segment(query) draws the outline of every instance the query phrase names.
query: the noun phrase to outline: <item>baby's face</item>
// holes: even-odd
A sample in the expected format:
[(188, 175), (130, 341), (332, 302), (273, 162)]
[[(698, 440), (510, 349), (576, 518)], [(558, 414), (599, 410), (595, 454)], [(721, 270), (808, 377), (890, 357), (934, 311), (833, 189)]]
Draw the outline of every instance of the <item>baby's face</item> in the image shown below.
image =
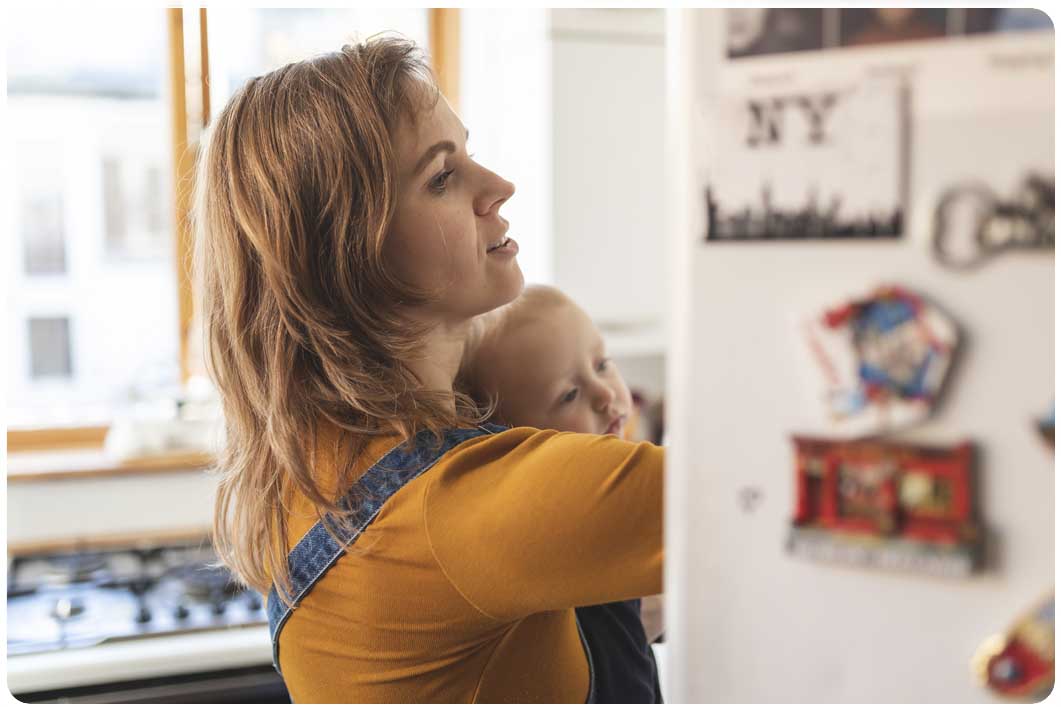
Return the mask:
[(607, 358), (600, 334), (587, 315), (573, 304), (551, 306), (534, 321), (523, 324), (490, 346), (480, 360), (484, 378), (499, 397), (497, 417), (508, 424), (566, 431), (621, 435), (632, 406), (631, 394), (614, 363)]

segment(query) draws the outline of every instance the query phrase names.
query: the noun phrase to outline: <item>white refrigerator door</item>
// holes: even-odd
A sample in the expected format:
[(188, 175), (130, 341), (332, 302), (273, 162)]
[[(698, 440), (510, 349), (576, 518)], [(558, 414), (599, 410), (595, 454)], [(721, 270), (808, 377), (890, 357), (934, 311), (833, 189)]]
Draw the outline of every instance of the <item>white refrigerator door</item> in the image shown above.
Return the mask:
[[(1054, 177), (1053, 32), (997, 33), (860, 48), (838, 48), (727, 60), (725, 11), (670, 10), (668, 14), (668, 227), (672, 242), (671, 353), (668, 364), (667, 593), (668, 701), (680, 702), (990, 702), (998, 699), (974, 679), (969, 660), (985, 638), (1004, 629), (1054, 586), (1054, 456), (1035, 434), (1034, 420), (1049, 410), (1054, 394), (1054, 253), (1004, 252), (971, 272), (945, 268), (932, 256), (932, 215), (944, 189), (968, 179), (983, 180), (1000, 195), (1011, 195), (1031, 171)], [(985, 568), (966, 578), (954, 578), (806, 560), (788, 555), (784, 546), (796, 502), (792, 433), (830, 434), (805, 377), (811, 362), (795, 323), (824, 304), (865, 293), (882, 283), (900, 283), (942, 307), (959, 325), (963, 343), (938, 407), (927, 421), (887, 435), (896, 440), (947, 447), (967, 438), (979, 448), (977, 505), (987, 534)], [(737, 135), (725, 112), (750, 97), (811, 95), (823, 90), (895, 78), (906, 83), (909, 105), (902, 237), (895, 239), (814, 240), (728, 243), (708, 241), (705, 189), (713, 184), (732, 201), (768, 167), (751, 159), (742, 165)], [(852, 155), (852, 183), (826, 185), (855, 201), (868, 199), (860, 169), (895, 169), (889, 156), (866, 161)], [(891, 140), (887, 121), (870, 114), (882, 141)], [(784, 123), (781, 129), (800, 136), (810, 127)], [(866, 144), (867, 153), (886, 154), (890, 145)], [(797, 176), (807, 162), (789, 165)]]

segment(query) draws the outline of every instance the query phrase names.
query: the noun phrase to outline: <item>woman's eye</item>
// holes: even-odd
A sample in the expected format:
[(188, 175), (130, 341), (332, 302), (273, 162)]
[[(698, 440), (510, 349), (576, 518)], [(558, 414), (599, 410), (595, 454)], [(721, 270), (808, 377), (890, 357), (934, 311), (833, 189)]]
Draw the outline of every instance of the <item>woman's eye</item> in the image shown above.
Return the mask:
[(442, 172), (437, 175), (430, 181), (428, 186), (433, 192), (440, 193), (444, 192), (449, 178), (454, 173), (453, 168)]
[(565, 394), (562, 398), (562, 403), (568, 403), (572, 402), (577, 398), (578, 394), (578, 388), (573, 388)]
[(606, 371), (610, 362), (610, 359), (605, 358), (600, 361), (597, 366), (597, 371), (600, 372)]

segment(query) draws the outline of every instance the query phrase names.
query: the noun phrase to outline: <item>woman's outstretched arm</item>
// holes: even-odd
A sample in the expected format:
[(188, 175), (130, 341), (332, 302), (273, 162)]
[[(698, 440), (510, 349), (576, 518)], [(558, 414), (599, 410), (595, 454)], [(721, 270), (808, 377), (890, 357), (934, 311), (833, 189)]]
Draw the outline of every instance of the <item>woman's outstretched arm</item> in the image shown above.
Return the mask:
[(457, 589), (484, 614), (499, 619), (510, 619), (534, 613), (658, 594), (662, 591), (662, 528), (663, 448), (647, 443), (632, 443), (615, 437), (517, 428), (490, 437), (473, 440), (450, 452), (453, 457), (442, 464), (425, 489), (424, 524), (435, 559)]

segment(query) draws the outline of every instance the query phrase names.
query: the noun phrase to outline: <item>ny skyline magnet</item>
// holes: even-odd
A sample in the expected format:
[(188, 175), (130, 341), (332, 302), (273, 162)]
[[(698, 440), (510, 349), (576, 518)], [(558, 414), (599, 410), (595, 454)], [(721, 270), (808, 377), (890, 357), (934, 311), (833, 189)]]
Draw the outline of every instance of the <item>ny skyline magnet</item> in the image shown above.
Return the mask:
[(894, 285), (884, 285), (873, 290), (866, 296), (839, 303), (818, 313), (805, 323), (804, 333), (815, 364), (818, 392), (830, 426), (829, 432), (849, 436), (873, 435), (912, 425), (929, 417), (936, 403), (959, 340), (958, 328), (942, 311), (910, 290)]

